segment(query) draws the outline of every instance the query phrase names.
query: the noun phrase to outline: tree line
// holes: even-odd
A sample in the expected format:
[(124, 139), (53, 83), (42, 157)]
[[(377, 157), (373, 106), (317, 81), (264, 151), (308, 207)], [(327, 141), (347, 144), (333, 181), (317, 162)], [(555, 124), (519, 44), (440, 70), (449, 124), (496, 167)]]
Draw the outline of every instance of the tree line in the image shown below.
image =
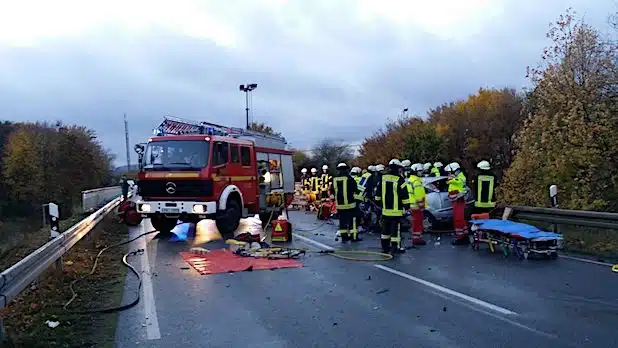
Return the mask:
[(359, 162), (365, 165), (387, 162), (390, 158), (409, 159), (414, 162), (459, 162), (468, 173), (474, 172), (477, 161), (489, 160), (499, 180), (498, 197), (501, 202), (520, 205), (543, 206), (548, 203), (548, 187), (556, 183), (560, 189), (561, 206), (568, 209), (618, 210), (618, 52), (616, 42), (576, 17), (570, 9), (553, 23), (547, 35), (553, 43), (543, 51), (541, 64), (526, 71), (533, 88), (519, 92), (513, 89), (482, 89), (465, 99), (449, 102), (429, 111), (426, 118), (410, 117), (388, 122), (385, 128), (366, 138), (361, 147)]
[(77, 207), (81, 205), (81, 191), (108, 185), (112, 183), (112, 166), (113, 156), (103, 148), (94, 131), (78, 125), (65, 125), (60, 122), (54, 124), (46, 123), (18, 123), (3, 121), (0, 125), (0, 208), (0, 218), (22, 217), (40, 214), (43, 203), (54, 202), (60, 205), (64, 217), (68, 216)]
[[(482, 88), (466, 98), (447, 102), (430, 110), (425, 117), (415, 116), (389, 120), (383, 128), (365, 138), (360, 148), (358, 157), (353, 159), (349, 150), (340, 156), (340, 149), (349, 149), (346, 145), (327, 140), (317, 145), (310, 155), (298, 152), (293, 156), (297, 173), (303, 167), (320, 167), (323, 161), (331, 165), (342, 159), (364, 168), (372, 164), (387, 164), (391, 158), (407, 159), (420, 163), (441, 161), (444, 165), (457, 160), (468, 174), (474, 173), (478, 162), (485, 159), (491, 163), (499, 184), (497, 191), (499, 202), (519, 205), (544, 206), (548, 204), (548, 187), (554, 183), (559, 186), (561, 208), (572, 209), (618, 211), (618, 46), (615, 37), (605, 36), (597, 29), (577, 18), (573, 10), (569, 9), (551, 24), (547, 36), (553, 43), (544, 49), (538, 66), (526, 68), (531, 87), (520, 91), (510, 88)], [(614, 34), (618, 34), (618, 14), (609, 17)]]

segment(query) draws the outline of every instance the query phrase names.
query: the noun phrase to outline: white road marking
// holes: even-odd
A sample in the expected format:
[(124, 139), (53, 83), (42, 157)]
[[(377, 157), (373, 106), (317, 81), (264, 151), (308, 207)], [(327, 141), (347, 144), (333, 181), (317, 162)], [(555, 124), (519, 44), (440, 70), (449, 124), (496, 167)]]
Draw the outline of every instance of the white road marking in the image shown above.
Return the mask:
[(374, 264), (374, 267), (413, 281), (438, 291), (464, 300), (476, 305), (499, 313), (505, 315), (517, 315), (517, 313), (510, 310), (467, 295), (442, 286), (394, 269), (383, 265)]
[(559, 257), (562, 258), (576, 261), (593, 264), (604, 266), (612, 267), (614, 265), (610, 263), (609, 263), (591, 260), (583, 258), (576, 257), (564, 255), (561, 254)]
[[(142, 282), (144, 310), (144, 315), (146, 323), (146, 332), (148, 340), (153, 340), (160, 339), (161, 335), (159, 327), (155, 301), (153, 289), (152, 278), (148, 253), (148, 246), (147, 237), (141, 237), (140, 242), (141, 248), (144, 249), (141, 262), (142, 266), (142, 275), (141, 273)], [(140, 227), (140, 234), (145, 232), (144, 231), (143, 223)]]
[(293, 237), (296, 238), (297, 238), (304, 242), (309, 243), (318, 247), (324, 250), (334, 250), (336, 249), (332, 247), (314, 240), (297, 234), (294, 234)]

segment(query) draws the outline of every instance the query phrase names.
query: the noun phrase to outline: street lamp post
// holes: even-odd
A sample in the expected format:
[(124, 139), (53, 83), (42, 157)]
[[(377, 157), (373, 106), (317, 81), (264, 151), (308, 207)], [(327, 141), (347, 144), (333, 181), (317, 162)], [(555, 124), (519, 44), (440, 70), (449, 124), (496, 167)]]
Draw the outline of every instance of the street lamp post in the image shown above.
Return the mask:
[(257, 88), (257, 84), (255, 83), (250, 83), (252, 84), (248, 84), (244, 85), (244, 84), (239, 85), (239, 89), (241, 92), (245, 92), (246, 100), (246, 109), (245, 107), (246, 113), (246, 128), (249, 129), (249, 104), (248, 106), (249, 98), (249, 93)]

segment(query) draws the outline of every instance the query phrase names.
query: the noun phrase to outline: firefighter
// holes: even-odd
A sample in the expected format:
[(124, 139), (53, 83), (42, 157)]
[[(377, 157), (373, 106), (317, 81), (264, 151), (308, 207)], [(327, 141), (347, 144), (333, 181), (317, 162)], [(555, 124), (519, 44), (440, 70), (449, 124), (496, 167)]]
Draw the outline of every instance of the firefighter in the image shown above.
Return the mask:
[(364, 184), (365, 188), (365, 196), (369, 199), (373, 199), (374, 197), (374, 192), (378, 182), (378, 174), (375, 165), (370, 165), (368, 168), (368, 172), (370, 173), (369, 177), (366, 179), (366, 183)]
[(305, 190), (305, 191), (309, 189), (309, 178), (308, 171), (306, 168), (302, 168), (301, 171), (301, 182), (303, 190)]
[(455, 239), (453, 242), (454, 245), (459, 245), (468, 244), (469, 240), (467, 231), (468, 227), (465, 218), (465, 208), (466, 202), (465, 198), (467, 189), (466, 188), (466, 178), (462, 171), (460, 166), (456, 161), (448, 165), (449, 169), (450, 169), (448, 183), (448, 195), (452, 202), (453, 210), (453, 225), (455, 232)]
[(442, 163), (438, 161), (433, 164), (433, 168), (431, 170), (431, 176), (433, 176), (438, 177), (443, 175), (442, 170), (443, 165)]
[(329, 174), (328, 169), (328, 164), (327, 166), (326, 164), (322, 166), (322, 173), (320, 177), (320, 187), (321, 185), (320, 191), (319, 200), (323, 201), (329, 198), (329, 192), (331, 191), (332, 185), (332, 176)]
[(359, 241), (358, 232), (354, 227), (354, 221), (356, 214), (357, 205), (355, 200), (355, 196), (358, 192), (356, 181), (353, 178), (349, 173), (347, 164), (343, 163), (339, 163), (337, 166), (337, 176), (332, 179), (331, 192), (334, 197), (339, 215), (339, 230), (338, 232), (343, 242), (351, 240), (354, 241)]
[(120, 184), (121, 182), (121, 188), (122, 196), (123, 200), (126, 200), (128, 198), (129, 188), (129, 183), (126, 175), (124, 173), (121, 177)]
[(479, 170), (474, 183), (476, 197), (474, 205), (474, 214), (487, 213), (494, 209), (496, 204), (495, 199), (495, 176), (491, 170), (490, 162), (483, 160), (476, 165)]
[(308, 206), (307, 210), (314, 208), (315, 210), (317, 203), (317, 196), (320, 190), (320, 178), (317, 174), (317, 169), (312, 167), (311, 171), (311, 175), (309, 178), (309, 191), (307, 196), (308, 202)]
[(407, 178), (410, 174), (411, 168), (410, 168), (412, 163), (411, 162), (410, 160), (404, 160), (400, 163), (402, 163), (403, 170), (403, 174), (404, 178)]
[[(351, 177), (354, 179), (357, 186), (358, 192), (354, 194), (354, 196), (356, 203), (355, 213), (355, 217), (353, 221), (352, 231), (359, 231), (360, 226), (362, 225), (361, 220), (362, 216), (360, 208), (360, 203), (364, 202), (365, 198), (364, 194), (365, 188), (361, 182), (364, 176), (361, 176), (362, 170), (358, 167), (353, 167), (350, 172)], [(351, 239), (354, 240), (359, 240), (358, 237)]]
[(381, 244), (383, 252), (388, 253), (392, 252), (399, 253), (406, 252), (402, 247), (401, 240), (401, 221), (404, 215), (404, 211), (409, 209), (409, 201), (406, 181), (399, 174), (401, 167), (401, 162), (393, 158), (389, 163), (388, 171), (382, 177), (380, 183), (377, 187), (375, 199), (381, 203), (382, 207), (383, 229), (381, 233)]
[(426, 163), (422, 165), (423, 170), (422, 177), (426, 177), (430, 176), (432, 167), (432, 164), (429, 162)]
[(417, 163), (411, 166), (411, 175), (407, 178), (409, 197), (411, 210), (412, 220), (411, 232), (412, 236), (412, 245), (426, 245), (426, 241), (421, 237), (424, 230), (423, 219), (424, 221), (423, 210), (425, 209), (426, 201), (426, 196), (425, 189), (422, 177), (424, 170), (424, 165)]

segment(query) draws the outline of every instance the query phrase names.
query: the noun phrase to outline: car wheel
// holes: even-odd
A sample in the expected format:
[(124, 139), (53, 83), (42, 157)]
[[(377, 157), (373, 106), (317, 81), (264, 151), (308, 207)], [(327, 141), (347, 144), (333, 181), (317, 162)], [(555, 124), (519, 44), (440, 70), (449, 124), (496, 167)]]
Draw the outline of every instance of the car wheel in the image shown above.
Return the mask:
[(242, 210), (239, 203), (236, 199), (228, 199), (225, 210), (218, 212), (215, 221), (217, 228), (223, 237), (231, 237), (238, 228), (242, 217)]
[(423, 223), (423, 227), (425, 231), (430, 231), (435, 229), (435, 221), (434, 217), (430, 214), (426, 213), (424, 215)]

